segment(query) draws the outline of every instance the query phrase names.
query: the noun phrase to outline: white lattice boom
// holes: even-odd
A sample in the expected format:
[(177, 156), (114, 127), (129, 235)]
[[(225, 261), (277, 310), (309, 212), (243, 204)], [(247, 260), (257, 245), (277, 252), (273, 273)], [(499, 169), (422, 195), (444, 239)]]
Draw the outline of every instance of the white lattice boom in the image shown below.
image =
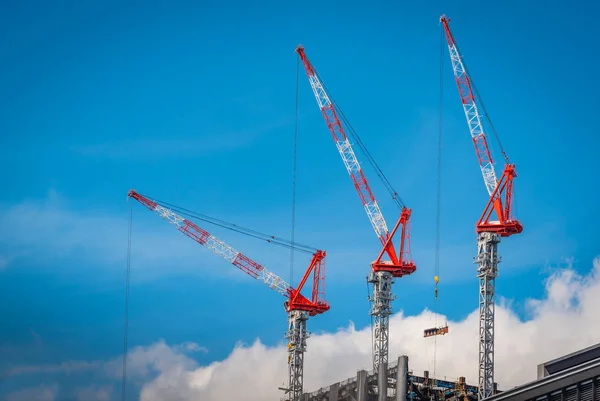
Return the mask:
[(489, 195), (491, 196), (497, 185), (497, 180), (493, 161), (487, 143), (480, 116), (471, 87), (470, 80), (467, 74), (461, 57), (457, 49), (456, 44), (453, 39), (448, 44), (449, 51), (454, 74), (457, 83), (463, 106), (464, 112), (472, 139), (474, 143), (484, 182)]
[(280, 277), (270, 271), (263, 266), (249, 258), (229, 245), (212, 235), (192, 222), (178, 215), (171, 210), (160, 205), (153, 201), (133, 191), (129, 194), (159, 216), (175, 226), (184, 234), (223, 258), (249, 275), (261, 281), (270, 288), (284, 296), (289, 296), (293, 291), (292, 287)]
[(322, 84), (316, 75), (313, 70), (312, 74), (308, 74), (309, 81), (321, 111), (329, 127), (338, 150), (342, 158), (348, 172), (358, 192), (369, 219), (378, 237), (384, 242), (389, 232), (386, 222), (366, 180), (362, 170), (344, 130), (336, 114), (335, 109), (326, 92)]

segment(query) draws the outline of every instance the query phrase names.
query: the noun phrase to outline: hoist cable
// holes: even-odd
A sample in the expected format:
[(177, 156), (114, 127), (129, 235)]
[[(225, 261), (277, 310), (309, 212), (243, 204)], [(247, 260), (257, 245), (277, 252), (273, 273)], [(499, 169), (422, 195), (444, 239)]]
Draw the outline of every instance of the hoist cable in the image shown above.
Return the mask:
[(168, 208), (174, 212), (192, 218), (199, 220), (236, 232), (258, 239), (277, 245), (288, 248), (293, 248), (297, 251), (311, 254), (317, 251), (317, 248), (301, 244), (284, 239), (276, 237), (272, 235), (265, 234), (255, 230), (247, 228), (205, 215), (162, 201), (140, 194), (162, 206)]
[(311, 254), (317, 251), (317, 249), (312, 247), (296, 243), (270, 235), (261, 233), (257, 231), (226, 222), (203, 215), (196, 214), (185, 209), (179, 209), (172, 206), (172, 210), (186, 216), (200, 220), (211, 224), (261, 240), (265, 241), (269, 243), (291, 249), (295, 251)]
[(435, 260), (434, 262), (435, 276), (439, 278), (440, 256), (440, 241), (441, 231), (440, 227), (441, 213), (441, 194), (442, 172), (442, 159), (443, 137), (443, 94), (444, 86), (443, 82), (444, 72), (443, 73), (444, 65), (444, 38), (442, 30), (440, 51), (439, 98), (438, 142), (437, 169), (437, 184), (436, 207), (436, 224), (435, 251)]
[[(441, 226), (440, 222), (441, 218), (441, 190), (442, 168), (443, 113), (444, 87), (444, 31), (442, 27), (440, 38), (440, 60), (439, 83), (439, 98), (438, 143), (437, 168), (437, 189), (436, 216), (435, 259), (434, 263), (435, 297), (435, 305), (434, 309), (435, 323), (435, 327), (437, 330), (437, 319), (438, 289), (440, 262), (440, 246)], [(433, 364), (433, 376), (435, 380), (436, 364), (437, 340), (437, 335), (434, 335), (434, 341)]]
[(127, 255), (126, 268), (125, 291), (125, 301), (124, 324), (123, 356), (122, 367), (122, 380), (121, 397), (122, 401), (126, 401), (127, 364), (128, 342), (128, 322), (129, 304), (130, 282), (131, 258), (131, 248), (132, 226), (132, 203), (129, 201), (128, 235)]
[(293, 288), (294, 256), (295, 246), (294, 248), (295, 234), (296, 196), (296, 186), (297, 164), (297, 149), (298, 127), (299, 93), (299, 78), (300, 58), (297, 58), (296, 79), (295, 102), (295, 123), (293, 143), (293, 168), (292, 203), (291, 232), (291, 243), (292, 245), (290, 255), (290, 284)]

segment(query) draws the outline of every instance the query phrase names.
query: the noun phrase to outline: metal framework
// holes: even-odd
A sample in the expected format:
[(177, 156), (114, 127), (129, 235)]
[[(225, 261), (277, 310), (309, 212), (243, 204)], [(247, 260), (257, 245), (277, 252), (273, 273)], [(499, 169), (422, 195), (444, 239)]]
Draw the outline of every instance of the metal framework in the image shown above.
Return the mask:
[[(303, 369), (304, 353), (306, 349), (306, 340), (310, 334), (306, 329), (306, 322), (309, 317), (326, 312), (330, 307), (329, 303), (324, 299), (325, 260), (326, 252), (318, 250), (314, 253), (310, 264), (297, 288), (294, 288), (284, 280), (261, 265), (214, 236), (194, 223), (180, 216), (168, 208), (161, 205), (156, 201), (138, 193), (131, 189), (127, 196), (136, 200), (160, 217), (177, 227), (179, 231), (210, 250), (252, 277), (260, 281), (273, 290), (287, 298), (283, 305), (288, 315), (288, 331), (286, 335), (288, 346), (289, 387), (285, 390), (289, 401), (298, 401), (303, 391)], [(312, 272), (313, 273), (312, 294), (310, 301), (300, 293)]]
[[(394, 279), (415, 272), (416, 268), (415, 262), (409, 259), (409, 221), (412, 210), (403, 205), (399, 219), (391, 233), (389, 231), (385, 220), (364, 174), (336, 110), (337, 107), (305, 54), (303, 46), (295, 48), (301, 59), (317, 102), (337, 148), (349, 175), (356, 189), (371, 224), (383, 247), (378, 257), (371, 265), (371, 272), (367, 278), (368, 282), (373, 284), (372, 304), (371, 314), (374, 318), (373, 365), (375, 370), (382, 364), (388, 362), (389, 326), (389, 317), (392, 313), (391, 302), (393, 301), (392, 286)], [(397, 254), (392, 241), (394, 235), (401, 225), (400, 250)], [(382, 260), (384, 253), (388, 256), (390, 260)]]
[[(495, 280), (498, 275), (498, 264), (501, 260), (496, 251), (501, 238), (522, 232), (523, 226), (511, 216), (513, 180), (516, 176), (515, 164), (511, 164), (504, 152), (506, 163), (503, 174), (498, 181), (482, 123), (471, 80), (449, 27), (449, 20), (444, 14), (440, 19), (444, 30), (456, 82), (471, 136), (486, 188), (490, 197), (484, 210), (476, 225), (478, 253), (474, 261), (478, 265), (479, 293), (479, 374), (478, 399), (482, 400), (493, 395), (494, 391), (494, 336), (495, 306)], [(490, 217), (494, 211), (498, 220), (490, 221)]]
[(288, 331), (285, 337), (288, 341), (288, 375), (289, 379), (288, 396), (288, 400), (299, 400), (303, 392), (303, 378), (304, 354), (306, 350), (306, 341), (310, 335), (306, 328), (306, 323), (308, 319), (308, 312), (295, 310), (288, 312)]

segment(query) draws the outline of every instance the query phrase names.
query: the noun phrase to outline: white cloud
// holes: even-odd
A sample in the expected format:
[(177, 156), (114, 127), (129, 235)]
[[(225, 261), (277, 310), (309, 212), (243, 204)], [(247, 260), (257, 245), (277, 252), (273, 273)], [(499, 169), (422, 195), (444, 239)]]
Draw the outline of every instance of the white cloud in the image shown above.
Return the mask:
[[(116, 244), (115, 239), (123, 235), (115, 235), (115, 230), (125, 232), (126, 226), (126, 220), (95, 213), (91, 214), (78, 213), (67, 209), (65, 202), (55, 191), (50, 191), (47, 197), (42, 200), (27, 200), (15, 205), (3, 205), (0, 211), (0, 244), (8, 256), (8, 263), (18, 258), (14, 256), (46, 257), (50, 253), (56, 256), (65, 256), (81, 247), (97, 251), (102, 247), (115, 249)], [(122, 258), (122, 252), (105, 252), (102, 260), (113, 261)]]
[[(27, 200), (15, 205), (0, 205), (0, 265), (0, 269), (6, 269), (24, 258), (46, 263), (50, 260), (73, 256), (82, 263), (82, 267), (90, 263), (122, 267), (126, 259), (128, 218), (127, 213), (126, 194), (123, 194), (123, 207), (121, 215), (108, 213), (92, 209), (84, 211), (74, 209), (67, 201), (54, 191), (50, 191), (47, 197), (41, 200)], [(147, 277), (157, 274), (166, 274), (175, 268), (180, 269), (191, 268), (197, 271), (198, 266), (214, 263), (222, 263), (217, 258), (203, 257), (201, 247), (177, 233), (173, 227), (152, 214), (136, 202), (130, 199), (133, 204), (132, 261), (132, 269), (144, 268)], [(214, 269), (221, 274), (231, 274), (232, 269)], [(235, 272), (234, 278), (241, 276)]]
[(109, 385), (103, 386), (98, 386), (93, 384), (86, 387), (79, 388), (75, 390), (75, 394), (77, 401), (111, 401), (113, 392), (113, 387)]
[(179, 344), (177, 347), (187, 352), (198, 352), (207, 353), (208, 349), (204, 347), (202, 347), (195, 343), (191, 342), (184, 342), (186, 343)]
[[(193, 133), (195, 135), (170, 135), (169, 139), (159, 138), (125, 139), (114, 139), (108, 142), (92, 144), (79, 145), (70, 147), (71, 151), (86, 157), (98, 157), (114, 159), (142, 160), (155, 160), (159, 158), (175, 157), (179, 159), (186, 157), (197, 157), (204, 154), (213, 154), (217, 152), (224, 152), (246, 147), (261, 137), (280, 129), (288, 126), (293, 123), (293, 118), (285, 117), (257, 125), (247, 129), (240, 129), (230, 128), (216, 134)], [(236, 141), (229, 139), (235, 134)]]
[[(600, 342), (600, 315), (596, 312), (600, 301), (600, 258), (596, 258), (591, 273), (585, 276), (580, 275), (570, 268), (555, 271), (546, 282), (546, 297), (541, 300), (530, 300), (528, 304), (532, 318), (523, 322), (505, 304), (497, 305), (496, 330), (496, 380), (501, 388), (508, 388), (535, 379), (537, 364), (593, 344)], [(197, 366), (193, 360), (182, 353), (181, 347), (169, 347), (164, 344), (136, 350), (131, 356), (147, 364), (150, 359), (160, 374), (142, 387), (141, 401), (170, 400), (190, 401), (194, 400), (213, 401), (242, 397), (248, 401), (279, 398), (282, 394), (277, 389), (285, 380), (287, 370), (285, 346), (269, 347), (257, 341), (250, 346), (238, 345), (227, 359), (204, 366)], [(309, 339), (305, 370), (305, 389), (309, 391), (355, 375), (358, 368), (370, 369), (370, 328), (356, 330), (352, 325), (336, 333), (316, 334)], [(453, 378), (466, 375), (468, 382), (475, 383), (477, 379), (477, 310), (461, 322), (449, 322), (450, 334), (437, 338), (436, 355), (436, 376)], [(433, 341), (422, 337), (423, 329), (435, 325), (436, 315), (428, 310), (416, 316), (403, 316), (400, 312), (390, 319), (390, 354), (396, 356), (404, 353), (409, 355), (410, 368), (417, 372), (427, 370), (433, 371)], [(437, 323), (442, 324), (446, 318), (437, 315)], [(159, 365), (154, 358), (160, 356), (165, 359)]]
[[(171, 348), (162, 340), (148, 347), (136, 347), (128, 353), (128, 359), (127, 366), (133, 377), (138, 377), (142, 378), (153, 377), (156, 373), (161, 374), (167, 374), (175, 367), (182, 370), (194, 369), (196, 363), (186, 355), (187, 347), (188, 342), (183, 345), (177, 345)], [(117, 371), (120, 373), (120, 367)]]
[(29, 401), (33, 400), (40, 401), (55, 401), (57, 396), (58, 390), (58, 385), (55, 384), (50, 386), (46, 385), (39, 385), (41, 386), (27, 388), (10, 393), (7, 397), (7, 401)]
[(90, 362), (86, 361), (67, 361), (59, 364), (28, 365), (22, 366), (17, 366), (10, 368), (3, 372), (3, 375), (10, 376), (25, 374), (38, 373), (48, 374), (51, 373), (63, 373), (70, 374), (85, 371), (94, 370), (104, 365), (104, 361), (94, 361)]

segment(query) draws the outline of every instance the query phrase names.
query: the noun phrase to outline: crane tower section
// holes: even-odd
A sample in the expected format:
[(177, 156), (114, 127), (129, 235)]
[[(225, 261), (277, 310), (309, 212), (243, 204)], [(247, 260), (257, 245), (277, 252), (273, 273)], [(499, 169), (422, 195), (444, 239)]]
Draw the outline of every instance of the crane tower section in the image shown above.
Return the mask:
[[(301, 59), (320, 110), (322, 114), (340, 155), (376, 234), (383, 246), (376, 260), (371, 263), (371, 272), (368, 277), (368, 282), (373, 284), (373, 293), (370, 299), (372, 303), (371, 314), (374, 318), (373, 359), (373, 365), (376, 372), (380, 365), (388, 362), (389, 332), (389, 317), (392, 313), (391, 302), (393, 301), (392, 286), (394, 279), (413, 273), (416, 269), (414, 261), (410, 260), (409, 241), (409, 223), (411, 211), (398, 200), (394, 191), (388, 185), (388, 190), (393, 193), (395, 200), (401, 208), (401, 214), (391, 234), (384, 218), (341, 122), (334, 101), (321, 81), (315, 69), (309, 61), (302, 46), (297, 46), (296, 51)], [(396, 252), (393, 242), (394, 235), (401, 226), (400, 252)], [(390, 260), (382, 260), (385, 253)]]
[[(485, 110), (483, 105), (475, 96), (476, 91), (463, 59), (449, 27), (449, 19), (443, 15), (440, 19), (444, 30), (457, 87), (484, 181), (489, 197), (484, 210), (476, 224), (478, 250), (474, 262), (478, 265), (479, 291), (479, 378), (478, 397), (480, 401), (493, 395), (494, 383), (494, 345), (495, 323), (495, 280), (498, 275), (498, 265), (501, 260), (497, 248), (502, 238), (521, 233), (523, 229), (521, 223), (512, 217), (512, 203), (513, 179), (517, 176), (515, 164), (511, 164), (503, 149), (502, 150), (506, 163), (503, 173), (498, 181), (479, 109)], [(494, 211), (498, 220), (490, 220)]]

